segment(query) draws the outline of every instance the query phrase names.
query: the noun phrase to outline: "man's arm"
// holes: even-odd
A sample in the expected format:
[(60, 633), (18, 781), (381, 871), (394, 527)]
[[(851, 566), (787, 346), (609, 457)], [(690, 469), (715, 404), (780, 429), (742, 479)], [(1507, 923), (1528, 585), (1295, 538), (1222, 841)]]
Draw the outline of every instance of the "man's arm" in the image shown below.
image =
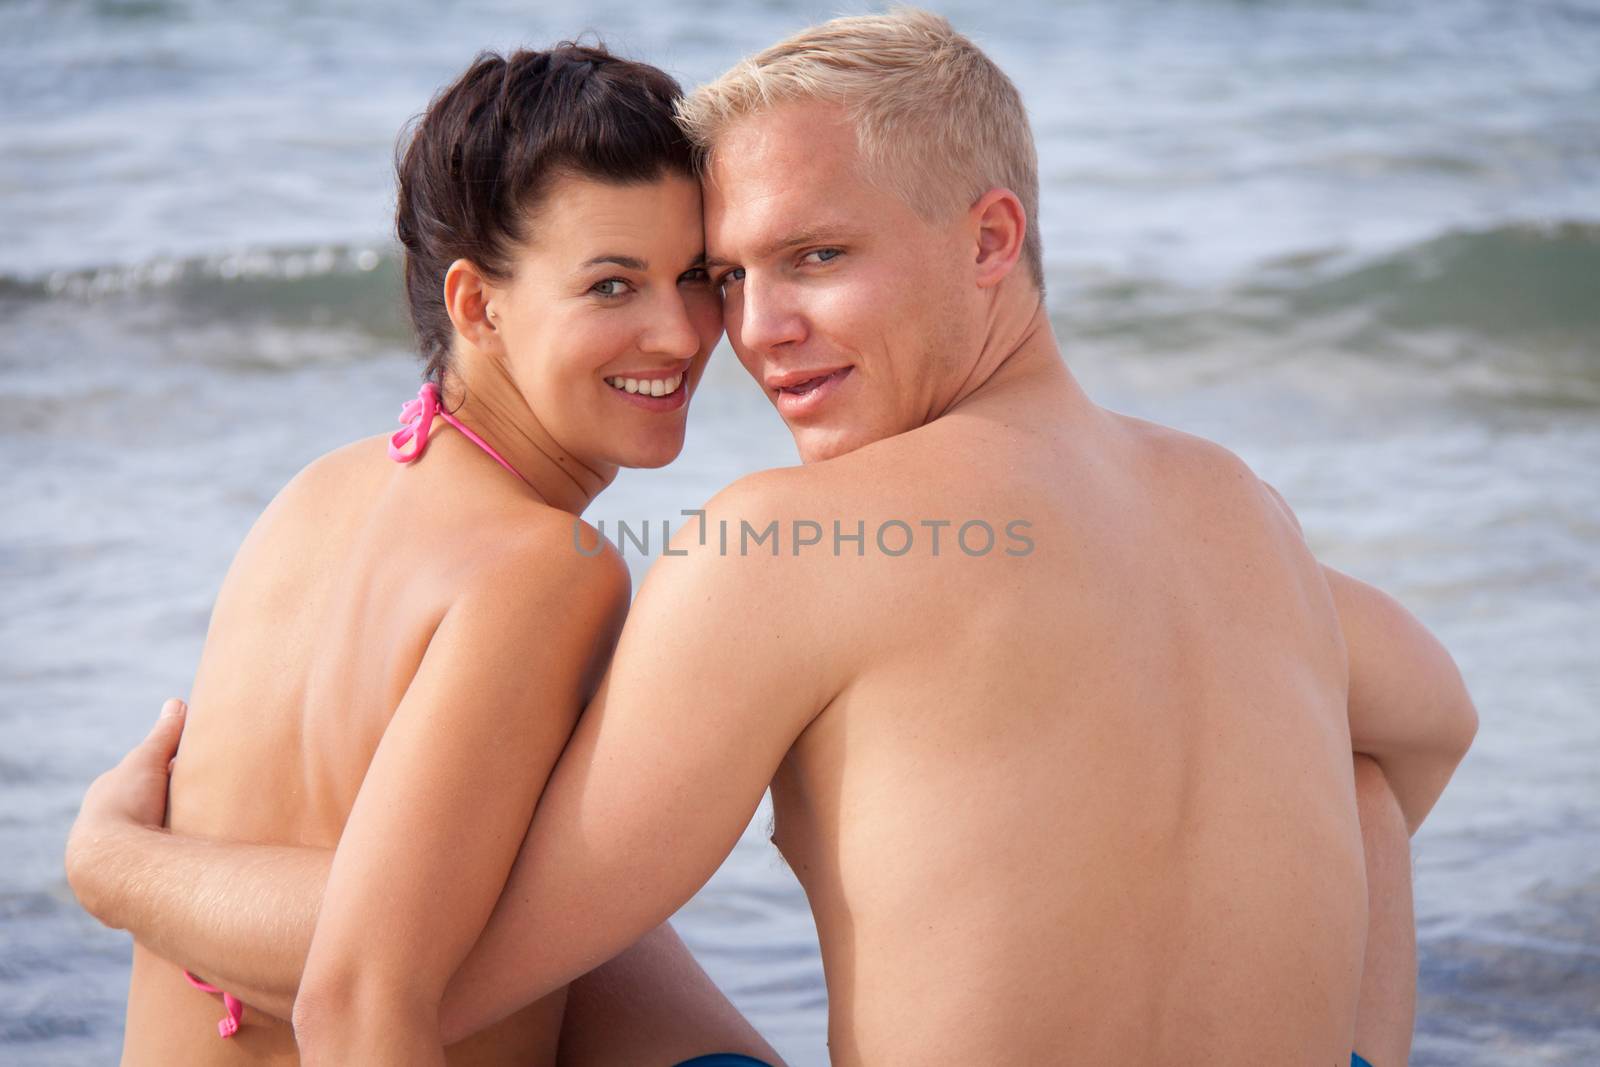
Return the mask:
[[(103, 920), (115, 918), (138, 931), (141, 943), (166, 958), (190, 960), (191, 968), (241, 996), (250, 1007), (288, 1021), (334, 851), (245, 845), (176, 836), (157, 829), (164, 820), (169, 763), (177, 749), (185, 708), (171, 699), (150, 735), (91, 787), (68, 849), (68, 878), (81, 898)], [(669, 925), (664, 924), (616, 958), (573, 982), (562, 1022), (561, 1060), (577, 1067), (604, 1067), (656, 1057), (675, 1062), (714, 1052), (739, 1052), (776, 1065), (783, 1061), (703, 972)]]
[[(441, 1009), (441, 1028), (448, 1041), (481, 1028), (609, 958), (674, 912), (703, 885), (729, 853), (793, 742), (842, 687), (848, 653), (815, 571), (819, 558), (718, 555), (714, 545), (693, 549), (696, 531), (684, 530), (677, 541), (688, 557), (665, 556), (653, 566), (635, 602), (608, 674), (551, 777), (512, 875), (478, 945), (452, 980)], [(705, 523), (767, 520), (762, 489), (750, 490), (748, 478), (709, 503)]]
[[(1337, 612), (1344, 638), (1349, 671), (1348, 709), (1352, 751), (1376, 760), (1404, 814), (1409, 832), (1413, 834), (1432, 808), (1470, 746), (1477, 729), (1477, 713), (1455, 663), (1439, 641), (1399, 603), (1377, 589), (1326, 566), (1320, 565)], [(1263, 481), (1259, 483), (1304, 546), (1303, 531), (1293, 510), (1273, 486)]]
[(143, 946), (234, 992), (252, 1008), (288, 1021), (333, 855), (332, 850), (243, 844), (172, 835), (163, 830), (170, 763), (178, 749), (185, 711), (181, 701), (169, 700), (151, 733), (118, 764), (91, 784), (68, 840), (65, 862), (68, 880), (83, 907), (107, 926), (131, 931)]
[(1324, 565), (1323, 569), (1339, 615), (1349, 662), (1349, 716), (1352, 751), (1371, 756), (1383, 770), (1405, 816), (1409, 832), (1414, 833), (1438, 799), (1471, 744), (1477, 729), (1477, 713), (1456, 665), (1441, 643), (1397, 601), (1372, 587)]
[(1409, 836), (1404, 817), (1381, 768), (1367, 755), (1352, 756), (1356, 798), (1366, 869), (1368, 921), (1354, 1034), (1354, 1050), (1373, 1064), (1406, 1064), (1409, 1060), (1417, 993), (1417, 952)]

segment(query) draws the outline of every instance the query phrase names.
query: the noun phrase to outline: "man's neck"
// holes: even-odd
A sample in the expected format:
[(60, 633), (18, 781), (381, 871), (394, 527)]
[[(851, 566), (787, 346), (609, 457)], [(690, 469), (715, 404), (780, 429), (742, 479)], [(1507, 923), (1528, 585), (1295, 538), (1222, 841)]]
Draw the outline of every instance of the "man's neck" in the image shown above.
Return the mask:
[(1000, 295), (987, 325), (983, 344), (966, 378), (948, 402), (933, 414), (936, 418), (1018, 385), (1067, 391), (1073, 399), (1087, 403), (1088, 398), (1065, 365), (1041, 294), (1030, 285), (1027, 291)]
[(486, 440), (548, 505), (578, 516), (617, 474), (616, 466), (588, 463), (569, 453), (546, 431), (520, 391), (497, 365), (480, 365), (449, 374), (446, 380), (443, 405), (447, 411)]

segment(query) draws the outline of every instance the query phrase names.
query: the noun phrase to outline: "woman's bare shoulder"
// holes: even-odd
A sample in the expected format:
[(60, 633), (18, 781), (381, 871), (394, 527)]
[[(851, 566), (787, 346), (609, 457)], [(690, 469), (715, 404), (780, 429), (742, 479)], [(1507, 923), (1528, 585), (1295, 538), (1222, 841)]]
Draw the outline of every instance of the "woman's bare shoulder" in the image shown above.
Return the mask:
[(498, 513), (478, 528), (470, 578), (464, 584), (464, 592), (503, 599), (517, 597), (545, 602), (555, 599), (570, 604), (580, 598), (606, 610), (618, 603), (626, 606), (631, 590), (631, 576), (617, 549), (582, 518), (531, 500), (524, 505)]

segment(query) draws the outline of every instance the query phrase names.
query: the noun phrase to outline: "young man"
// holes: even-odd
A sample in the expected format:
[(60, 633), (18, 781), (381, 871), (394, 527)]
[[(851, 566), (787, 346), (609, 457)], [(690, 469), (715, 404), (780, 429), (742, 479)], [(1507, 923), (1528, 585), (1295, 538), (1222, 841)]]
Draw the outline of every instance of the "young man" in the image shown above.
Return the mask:
[[(1042, 304), (1035, 151), (1018, 94), (994, 64), (939, 16), (906, 10), (831, 22), (774, 47), (695, 94), (684, 119), (706, 150), (707, 252), (735, 351), (793, 432), (805, 465), (746, 477), (714, 498), (644, 581), (607, 677), (551, 778), (498, 909), (446, 998), (445, 1038), (466, 1034), (607, 960), (663, 921), (713, 874), (771, 784), (778, 845), (804, 886), (816, 916), (829, 988), (831, 1056), (839, 1064), (1350, 1062), (1352, 1045), (1381, 1067), (1403, 1062), (1410, 1035), (1412, 967), (1405, 837), (1429, 811), (1472, 739), (1477, 718), (1449, 655), (1393, 600), (1314, 561), (1287, 506), (1222, 447), (1095, 406), (1064, 365)], [(264, 929), (212, 922), (217, 900), (306, 916), (320, 895), (327, 855), (177, 840), (148, 829), (175, 730), (167, 727), (92, 790), (68, 857), (75, 886), (95, 914), (270, 1010), (291, 1002), (309, 921), (268, 959)], [(297, 1024), (334, 1027), (362, 1004), (337, 998), (293, 1004)]]

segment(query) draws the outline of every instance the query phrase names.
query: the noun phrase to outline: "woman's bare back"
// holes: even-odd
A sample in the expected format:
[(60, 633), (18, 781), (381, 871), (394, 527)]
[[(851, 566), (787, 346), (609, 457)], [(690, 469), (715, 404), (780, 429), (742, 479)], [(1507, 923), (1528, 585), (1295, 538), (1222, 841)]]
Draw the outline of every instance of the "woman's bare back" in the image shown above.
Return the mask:
[[(274, 499), (241, 546), (219, 594), (192, 691), (191, 712), (173, 775), (169, 824), (176, 832), (240, 842), (336, 847), (376, 749), (445, 612), (508, 541), (526, 542), (531, 527), (556, 551), (571, 553), (572, 517), (545, 507), (453, 433), (436, 434), (427, 461), (403, 468), (386, 458), (383, 438), (366, 439), (324, 456), (305, 469)], [(124, 1051), (125, 1064), (297, 1063), (290, 1025), (248, 1008), (237, 1036), (219, 1039), (222, 998), (190, 988), (179, 967), (136, 946)], [(449, 1050), (452, 1064), (553, 1063), (564, 995), (557, 993)]]

